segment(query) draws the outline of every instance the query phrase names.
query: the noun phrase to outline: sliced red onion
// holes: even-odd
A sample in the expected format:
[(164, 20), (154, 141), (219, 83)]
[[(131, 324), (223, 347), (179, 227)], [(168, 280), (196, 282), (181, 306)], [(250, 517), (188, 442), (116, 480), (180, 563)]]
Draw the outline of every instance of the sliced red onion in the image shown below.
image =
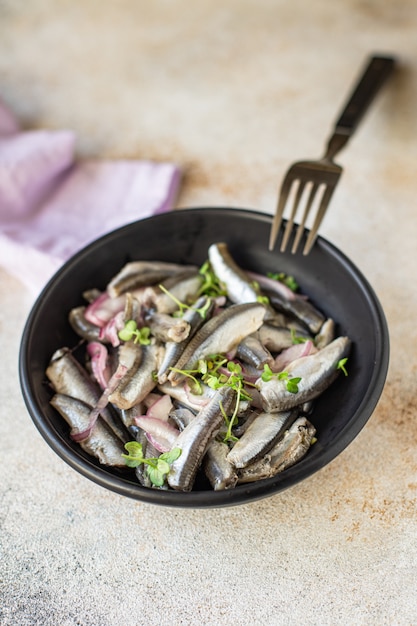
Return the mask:
[(157, 401), (152, 404), (147, 411), (146, 415), (149, 417), (162, 420), (163, 421), (168, 421), (170, 411), (172, 410), (173, 406), (171, 398), (168, 395), (158, 396)]
[(101, 328), (100, 332), (99, 337), (101, 341), (106, 341), (110, 342), (113, 347), (118, 347), (121, 342), (117, 333), (124, 328), (125, 324), (124, 313), (124, 309), (120, 311), (114, 316)]
[(169, 423), (165, 421), (144, 415), (133, 418), (136, 424), (136, 425), (144, 430), (148, 439), (157, 450), (161, 452), (165, 452), (171, 450), (175, 443), (180, 431)]
[(93, 375), (103, 391), (107, 387), (111, 374), (108, 358), (108, 351), (106, 347), (99, 342), (89, 342), (87, 345), (87, 352), (91, 360), (91, 366)]
[(284, 298), (289, 301), (299, 299), (306, 299), (306, 296), (297, 294), (288, 287), (282, 282), (254, 272), (247, 272), (247, 276), (258, 283), (261, 288), (278, 293)]
[(108, 399), (110, 395), (117, 387), (120, 381), (126, 373), (127, 369), (125, 365), (119, 364), (116, 371), (110, 379), (107, 386), (100, 397), (97, 403), (90, 412), (89, 423), (85, 430), (71, 435), (72, 439), (77, 442), (83, 441), (89, 437), (94, 426), (101, 412), (107, 405), (109, 401)]
[(101, 328), (106, 325), (106, 323), (120, 311), (124, 310), (125, 302), (125, 296), (123, 295), (112, 299), (105, 291), (87, 307), (84, 314), (87, 321)]
[(281, 372), (285, 370), (291, 362), (299, 358), (305, 357), (315, 353), (317, 350), (314, 345), (312, 341), (309, 340), (304, 343), (296, 344), (284, 350), (276, 357), (274, 361), (271, 365), (271, 370), (274, 372)]

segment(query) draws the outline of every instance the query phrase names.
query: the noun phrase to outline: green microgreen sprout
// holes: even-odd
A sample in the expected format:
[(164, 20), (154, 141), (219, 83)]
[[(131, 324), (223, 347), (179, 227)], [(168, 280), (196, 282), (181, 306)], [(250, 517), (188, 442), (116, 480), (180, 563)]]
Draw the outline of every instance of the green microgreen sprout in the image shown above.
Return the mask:
[(292, 343), (295, 344), (299, 344), (307, 342), (309, 340), (308, 337), (303, 336), (301, 335), (297, 335), (296, 330), (293, 328), (290, 329)]
[(207, 259), (206, 262), (200, 267), (199, 272), (203, 277), (203, 282), (198, 292), (198, 296), (205, 295), (210, 297), (227, 296), (227, 291), (223, 283), (219, 280), (217, 276), (212, 269), (210, 262)]
[(125, 325), (118, 333), (118, 337), (123, 341), (129, 341), (133, 339), (134, 343), (139, 343), (142, 345), (148, 345), (151, 343), (150, 334), (150, 327), (145, 326), (139, 329), (135, 320), (130, 320), (125, 323)]
[[(169, 297), (177, 304), (179, 310), (172, 315), (175, 317), (182, 317), (186, 310), (194, 308), (193, 307), (182, 302), (173, 294), (167, 289), (163, 285), (159, 284), (159, 288)], [(207, 298), (207, 300), (203, 306), (194, 310), (204, 319), (209, 308), (211, 303), (210, 298)]]
[(299, 285), (293, 276), (285, 274), (284, 272), (276, 272), (278, 273), (271, 272), (267, 272), (267, 276), (272, 279), (281, 282), (293, 291), (295, 292), (299, 289)]
[(266, 305), (268, 305), (270, 301), (268, 297), (267, 296), (259, 295), (258, 295), (256, 300), (258, 301), (256, 302)]
[[(229, 420), (223, 408), (220, 406), (225, 421), (227, 430), (224, 439), (225, 442), (235, 440), (232, 434), (232, 429), (236, 422), (240, 401), (245, 400), (249, 401), (252, 399), (244, 389), (244, 385), (252, 385), (245, 380), (241, 365), (233, 361), (229, 361), (224, 355), (218, 354), (207, 356), (207, 359), (200, 359), (195, 369), (189, 370), (182, 370), (172, 367), (171, 370), (184, 375), (192, 380), (191, 391), (197, 395), (201, 395), (202, 391), (201, 383), (205, 384), (211, 388), (216, 390), (225, 387), (230, 387), (235, 391), (237, 396), (233, 414)], [(227, 369), (227, 373), (223, 370)]]
[(348, 358), (347, 357), (339, 360), (337, 364), (337, 369), (340, 369), (346, 377), (347, 375), (348, 377), (348, 373), (345, 366), (348, 360)]
[(131, 468), (135, 468), (142, 464), (147, 466), (146, 470), (150, 480), (154, 486), (160, 487), (164, 484), (165, 479), (169, 472), (172, 464), (181, 454), (181, 449), (176, 447), (169, 451), (163, 453), (158, 457), (154, 457), (144, 458), (143, 453), (143, 446), (138, 442), (132, 441), (125, 444), (125, 448), (129, 454), (122, 454), (122, 456), (125, 460), (126, 465)]
[(264, 364), (264, 372), (262, 373), (261, 378), (264, 382), (268, 382), (274, 378), (285, 381), (287, 390), (291, 393), (299, 393), (298, 385), (302, 379), (299, 377), (291, 377), (287, 371), (284, 371), (277, 373), (272, 372), (272, 371), (268, 364)]

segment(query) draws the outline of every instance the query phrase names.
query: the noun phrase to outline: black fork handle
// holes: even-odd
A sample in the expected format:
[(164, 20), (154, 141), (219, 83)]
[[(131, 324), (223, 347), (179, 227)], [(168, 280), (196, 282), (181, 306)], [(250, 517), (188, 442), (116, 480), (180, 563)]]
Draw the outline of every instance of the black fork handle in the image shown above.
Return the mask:
[(366, 66), (342, 111), (334, 127), (334, 131), (328, 143), (325, 159), (332, 159), (346, 144), (358, 125), (377, 93), (390, 75), (395, 65), (395, 58), (387, 56), (372, 56), (368, 61)]
[(369, 60), (367, 65), (358, 82), (350, 96), (335, 126), (336, 132), (342, 132), (351, 135), (356, 128), (377, 93), (390, 75), (394, 67), (395, 61), (394, 57), (382, 56), (372, 56)]

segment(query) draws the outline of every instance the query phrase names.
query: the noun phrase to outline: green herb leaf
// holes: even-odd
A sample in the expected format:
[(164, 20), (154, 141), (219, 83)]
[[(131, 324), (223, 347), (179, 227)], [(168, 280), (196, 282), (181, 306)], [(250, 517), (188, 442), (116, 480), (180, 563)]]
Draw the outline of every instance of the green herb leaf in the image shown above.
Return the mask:
[(198, 292), (198, 296), (205, 295), (212, 297), (223, 296), (227, 295), (227, 291), (225, 287), (218, 278), (212, 269), (209, 261), (208, 260), (200, 267), (199, 272), (203, 277), (204, 281)]
[(348, 373), (345, 367), (346, 362), (347, 364), (348, 359), (347, 357), (339, 360), (339, 361), (337, 364), (337, 369), (341, 369), (345, 376), (348, 376)]
[(151, 343), (150, 334), (150, 328), (145, 326), (139, 329), (135, 320), (130, 320), (126, 322), (124, 327), (118, 333), (119, 338), (123, 341), (129, 341), (133, 339), (135, 343), (139, 343), (142, 345), (148, 345)]
[(307, 342), (309, 340), (308, 337), (303, 336), (299, 335), (296, 334), (296, 330), (293, 328), (290, 329), (292, 343), (295, 344), (299, 344)]
[(134, 468), (138, 466), (144, 462), (143, 455), (143, 451), (142, 444), (135, 441), (130, 441), (132, 442), (127, 442), (124, 446), (128, 453), (129, 454), (122, 454), (122, 456), (125, 460), (126, 465), (129, 467)]
[(268, 271), (267, 276), (272, 279), (281, 282), (293, 291), (295, 292), (299, 289), (299, 285), (293, 276), (285, 274), (284, 272), (273, 273)]
[(296, 377), (292, 378), (288, 378), (286, 385), (288, 391), (293, 394), (298, 393), (299, 389), (298, 388), (298, 384), (301, 380), (301, 377)]

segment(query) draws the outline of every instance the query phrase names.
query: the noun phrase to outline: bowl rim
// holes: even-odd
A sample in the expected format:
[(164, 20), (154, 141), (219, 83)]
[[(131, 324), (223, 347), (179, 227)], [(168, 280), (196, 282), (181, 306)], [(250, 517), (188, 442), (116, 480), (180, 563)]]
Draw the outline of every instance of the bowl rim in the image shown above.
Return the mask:
[[(77, 455), (60, 435), (49, 428), (36, 401), (30, 385), (30, 368), (28, 356), (33, 328), (39, 315), (44, 295), (76, 264), (99, 243), (104, 244), (121, 235), (135, 225), (164, 218), (164, 213), (130, 223), (101, 236), (71, 256), (50, 279), (39, 294), (27, 318), (22, 335), (19, 353), (19, 377), (23, 398), (32, 421), (44, 439), (59, 457), (79, 473), (93, 482), (115, 493), (150, 504), (179, 508), (218, 508), (252, 502), (278, 493), (308, 478), (335, 459), (356, 437), (371, 417), (382, 393), (388, 371), (390, 347), (388, 326), (383, 309), (373, 288), (357, 266), (333, 244), (319, 235), (315, 242), (330, 259), (336, 260), (360, 288), (375, 321), (375, 362), (379, 362), (379, 366), (374, 368), (367, 392), (349, 421), (333, 440), (330, 448), (326, 448), (319, 457), (304, 458), (302, 475), (297, 464), (287, 469), (284, 474), (245, 485), (240, 485), (233, 489), (220, 491), (193, 491), (185, 493), (175, 491), (150, 489), (132, 481), (109, 473), (106, 468)], [(273, 219), (270, 215), (251, 209), (209, 206), (176, 209), (170, 213), (189, 212), (197, 214), (216, 211), (227, 212), (270, 224)], [(281, 485), (283, 475), (286, 483)]]

